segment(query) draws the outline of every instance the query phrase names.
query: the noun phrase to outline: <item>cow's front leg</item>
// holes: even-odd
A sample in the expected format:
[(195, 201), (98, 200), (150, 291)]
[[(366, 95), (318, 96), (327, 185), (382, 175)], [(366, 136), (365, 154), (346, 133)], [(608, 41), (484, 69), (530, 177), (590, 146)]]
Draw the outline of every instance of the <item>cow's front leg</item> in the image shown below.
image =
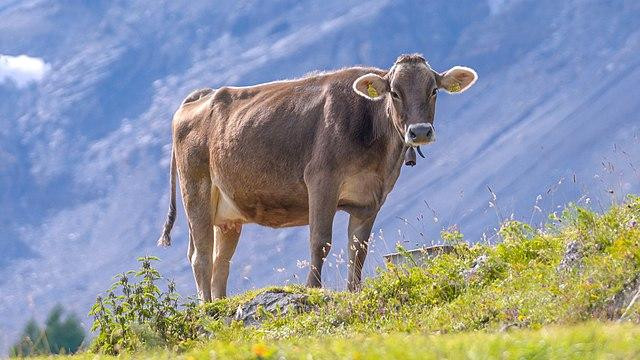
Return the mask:
[(375, 215), (363, 219), (351, 215), (349, 219), (348, 232), (349, 239), (348, 244), (349, 251), (348, 278), (347, 286), (350, 291), (355, 291), (359, 289), (361, 282), (362, 270), (368, 251), (368, 244), (372, 229), (375, 219)]
[(310, 238), (310, 249), (311, 259), (310, 268), (307, 280), (307, 287), (321, 287), (321, 273), (324, 260), (330, 251), (332, 239), (332, 226), (338, 202), (337, 186), (332, 181), (325, 179), (319, 179), (306, 182), (309, 190), (309, 216)]

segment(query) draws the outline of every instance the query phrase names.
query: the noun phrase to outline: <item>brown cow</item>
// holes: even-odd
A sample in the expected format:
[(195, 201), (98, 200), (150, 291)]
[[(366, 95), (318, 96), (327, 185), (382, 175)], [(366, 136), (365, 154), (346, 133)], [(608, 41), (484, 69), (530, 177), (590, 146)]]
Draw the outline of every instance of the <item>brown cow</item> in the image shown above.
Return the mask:
[(173, 143), (171, 173), (171, 205), (159, 245), (170, 245), (170, 231), (175, 219), (175, 175), (177, 170), (189, 227), (188, 257), (193, 270), (199, 298), (204, 301), (225, 296), (230, 262), (239, 238), (242, 224), (253, 223), (274, 227), (310, 225), (310, 268), (306, 286), (321, 287), (321, 269), (332, 243), (332, 223), (337, 209), (350, 213), (348, 228), (349, 256), (348, 289), (354, 290), (359, 287), (369, 237), (377, 214), (399, 176), (403, 155), (408, 148), (431, 143), (435, 140), (433, 121), (438, 88), (453, 94), (463, 92), (477, 80), (477, 74), (471, 69), (457, 66), (443, 73), (434, 72), (421, 55), (404, 55), (399, 57), (390, 70), (356, 67), (325, 73), (313, 74), (300, 79), (273, 82), (254, 86), (198, 90), (188, 96), (173, 116)]

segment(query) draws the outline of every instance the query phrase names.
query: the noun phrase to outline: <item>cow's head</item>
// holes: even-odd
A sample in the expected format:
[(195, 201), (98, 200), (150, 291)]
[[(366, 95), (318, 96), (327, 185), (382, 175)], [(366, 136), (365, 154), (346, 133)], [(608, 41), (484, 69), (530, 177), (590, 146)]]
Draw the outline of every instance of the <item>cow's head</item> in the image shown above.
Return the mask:
[(416, 146), (428, 144), (435, 141), (435, 131), (433, 126), (437, 94), (440, 89), (452, 94), (463, 92), (472, 86), (478, 78), (474, 70), (466, 67), (456, 66), (442, 73), (438, 73), (431, 69), (424, 58), (419, 55), (402, 55), (397, 60), (386, 75), (382, 76), (372, 73), (364, 75), (355, 80), (353, 88), (358, 94), (372, 101), (385, 101), (387, 112), (394, 126), (404, 139), (405, 143), (410, 146)]

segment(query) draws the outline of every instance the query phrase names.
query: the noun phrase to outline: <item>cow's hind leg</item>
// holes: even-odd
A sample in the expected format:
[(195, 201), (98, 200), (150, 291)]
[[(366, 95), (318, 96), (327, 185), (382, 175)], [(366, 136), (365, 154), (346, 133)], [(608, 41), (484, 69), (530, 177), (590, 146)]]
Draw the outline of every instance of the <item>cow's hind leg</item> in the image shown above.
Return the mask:
[(242, 225), (230, 225), (224, 228), (217, 226), (214, 227), (215, 236), (213, 264), (212, 291), (212, 299), (222, 298), (226, 296), (227, 283), (229, 274), (230, 263), (239, 239)]
[(190, 243), (188, 252), (196, 284), (198, 296), (201, 301), (206, 302), (211, 300), (211, 286), (213, 259), (213, 246), (214, 240), (213, 223), (213, 219), (215, 207), (212, 206), (212, 193), (211, 180), (207, 177), (191, 179), (183, 175), (181, 183), (185, 209), (189, 223), (190, 237)]

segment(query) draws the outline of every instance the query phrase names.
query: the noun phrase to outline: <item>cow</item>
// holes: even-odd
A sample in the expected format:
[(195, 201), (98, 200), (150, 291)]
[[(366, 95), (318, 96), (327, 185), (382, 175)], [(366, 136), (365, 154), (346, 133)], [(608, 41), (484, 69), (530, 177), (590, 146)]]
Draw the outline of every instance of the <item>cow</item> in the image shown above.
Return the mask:
[(349, 261), (347, 288), (355, 292), (359, 287), (369, 239), (376, 216), (399, 176), (405, 151), (435, 142), (434, 118), (436, 99), (440, 88), (448, 93), (462, 93), (476, 83), (477, 75), (473, 69), (456, 66), (442, 73), (435, 72), (421, 54), (400, 55), (389, 70), (369, 67), (352, 67), (330, 72), (313, 73), (299, 79), (276, 81), (252, 86), (197, 90), (189, 95), (174, 114), (172, 124), (173, 135), (170, 175), (170, 209), (158, 245), (170, 246), (170, 232), (176, 217), (176, 174), (178, 178), (189, 229), (188, 258), (192, 268), (199, 299), (203, 302), (225, 297), (230, 263), (238, 242), (243, 224), (254, 223), (274, 228), (310, 225), (310, 263), (306, 286), (320, 288), (322, 267), (331, 247), (333, 218), (339, 209), (348, 213)]

